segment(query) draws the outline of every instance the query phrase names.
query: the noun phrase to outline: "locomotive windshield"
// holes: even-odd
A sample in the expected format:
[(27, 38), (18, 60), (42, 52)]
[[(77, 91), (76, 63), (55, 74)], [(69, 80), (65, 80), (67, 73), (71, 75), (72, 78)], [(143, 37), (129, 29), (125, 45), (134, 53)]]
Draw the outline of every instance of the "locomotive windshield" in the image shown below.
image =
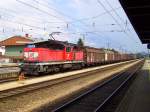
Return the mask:
[(66, 52), (70, 52), (71, 50), (70, 46), (69, 48), (68, 46), (66, 49)]
[(35, 48), (35, 45), (33, 44), (28, 44), (27, 47), (30, 48)]

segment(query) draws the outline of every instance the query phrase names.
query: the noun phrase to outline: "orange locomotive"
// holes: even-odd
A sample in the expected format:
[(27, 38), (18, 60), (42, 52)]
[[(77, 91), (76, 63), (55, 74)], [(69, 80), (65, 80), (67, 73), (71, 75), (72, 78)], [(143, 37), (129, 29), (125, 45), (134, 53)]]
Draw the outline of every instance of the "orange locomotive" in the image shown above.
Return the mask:
[(32, 44), (27, 45), (27, 46), (24, 50), (24, 63), (21, 68), (26, 74), (38, 74), (42, 72), (46, 73), (54, 71), (56, 71), (69, 68), (76, 68), (80, 66), (81, 68), (83, 65), (83, 49), (74, 44), (69, 43), (60, 41), (52, 40), (47, 40), (49, 41), (45, 41)]

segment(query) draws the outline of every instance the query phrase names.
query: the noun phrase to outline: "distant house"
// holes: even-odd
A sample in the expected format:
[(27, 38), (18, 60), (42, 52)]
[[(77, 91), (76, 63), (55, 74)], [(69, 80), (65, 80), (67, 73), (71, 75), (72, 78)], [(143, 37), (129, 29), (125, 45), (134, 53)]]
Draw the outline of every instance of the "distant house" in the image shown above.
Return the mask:
[(0, 42), (0, 46), (5, 46), (5, 52), (4, 56), (7, 57), (11, 58), (15, 62), (23, 60), (23, 50), (26, 44), (32, 42), (33, 42), (33, 40), (27, 37), (18, 36), (15, 36), (11, 37)]

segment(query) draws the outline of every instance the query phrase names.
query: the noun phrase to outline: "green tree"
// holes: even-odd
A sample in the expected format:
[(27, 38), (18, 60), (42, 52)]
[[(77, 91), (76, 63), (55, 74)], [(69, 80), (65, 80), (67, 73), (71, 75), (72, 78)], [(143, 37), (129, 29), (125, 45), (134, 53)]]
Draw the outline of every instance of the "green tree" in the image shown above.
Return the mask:
[(83, 47), (84, 45), (83, 40), (80, 38), (79, 37), (77, 44), (78, 46)]

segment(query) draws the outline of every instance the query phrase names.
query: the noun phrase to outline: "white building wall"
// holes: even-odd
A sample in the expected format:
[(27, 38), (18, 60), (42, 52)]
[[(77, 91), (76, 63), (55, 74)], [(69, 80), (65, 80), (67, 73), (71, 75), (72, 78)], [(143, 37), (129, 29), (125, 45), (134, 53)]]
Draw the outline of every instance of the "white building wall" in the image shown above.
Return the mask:
[(2, 54), (3, 56), (5, 53), (5, 48), (6, 47), (2, 46), (0, 47), (0, 51)]
[(108, 55), (109, 54), (105, 53), (105, 61), (108, 61)]

